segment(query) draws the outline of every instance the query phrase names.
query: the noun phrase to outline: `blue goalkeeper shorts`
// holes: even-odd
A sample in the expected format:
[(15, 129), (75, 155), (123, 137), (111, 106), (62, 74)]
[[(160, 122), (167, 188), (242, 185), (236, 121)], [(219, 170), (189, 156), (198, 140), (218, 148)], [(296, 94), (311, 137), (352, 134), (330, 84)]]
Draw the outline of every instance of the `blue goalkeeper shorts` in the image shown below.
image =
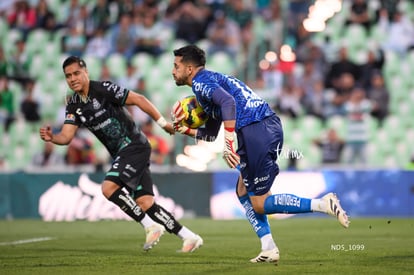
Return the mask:
[(273, 115), (261, 121), (246, 126), (237, 131), (238, 144), (238, 148), (237, 152), (240, 157), (240, 165), (239, 169), (248, 193), (250, 196), (266, 194), (270, 190), (275, 178), (279, 173), (279, 167), (276, 161), (282, 150), (283, 144), (283, 130), (279, 116)]

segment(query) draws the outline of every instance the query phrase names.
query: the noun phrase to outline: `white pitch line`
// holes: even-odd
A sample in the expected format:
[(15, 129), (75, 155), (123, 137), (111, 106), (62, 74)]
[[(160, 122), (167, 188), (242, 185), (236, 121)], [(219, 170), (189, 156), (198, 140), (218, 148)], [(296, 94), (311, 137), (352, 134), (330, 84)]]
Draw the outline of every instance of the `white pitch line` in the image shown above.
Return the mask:
[(0, 243), (0, 246), (15, 245), (25, 244), (30, 243), (38, 242), (47, 241), (55, 239), (56, 238), (50, 237), (43, 237), (39, 238), (36, 238), (20, 240), (15, 241), (11, 242), (6, 242)]

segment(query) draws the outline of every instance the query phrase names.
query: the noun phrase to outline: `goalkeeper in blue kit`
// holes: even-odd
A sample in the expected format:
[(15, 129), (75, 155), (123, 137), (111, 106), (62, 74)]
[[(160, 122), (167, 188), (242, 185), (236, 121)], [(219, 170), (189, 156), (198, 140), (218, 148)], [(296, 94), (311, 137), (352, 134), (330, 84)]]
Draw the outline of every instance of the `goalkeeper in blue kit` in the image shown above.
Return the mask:
[[(300, 198), (293, 194), (280, 194), (272, 195), (270, 191), (272, 185), (279, 172), (279, 167), (276, 161), (283, 147), (283, 131), (280, 119), (271, 109), (267, 103), (251, 90), (245, 83), (234, 77), (205, 69), (206, 59), (204, 51), (193, 44), (174, 50), (174, 67), (172, 73), (177, 86), (185, 85), (190, 86), (198, 101), (209, 117), (204, 128), (191, 129), (179, 123), (185, 117), (180, 102), (175, 103), (172, 110), (174, 125), (176, 131), (200, 140), (213, 141), (217, 136), (222, 123), (224, 124), (224, 135), (225, 139), (223, 157), (230, 168), (237, 168), (240, 172), (236, 189), (236, 194), (246, 213), (247, 218), (261, 242), (261, 251), (258, 256), (249, 260), (253, 262), (278, 262), (280, 257), (278, 248), (272, 236), (267, 214), (284, 213), (300, 213), (319, 212), (326, 213), (337, 218), (341, 225), (346, 228), (349, 226), (348, 216), (342, 208), (336, 195), (331, 192), (319, 199)], [(237, 137), (237, 150), (235, 143)]]

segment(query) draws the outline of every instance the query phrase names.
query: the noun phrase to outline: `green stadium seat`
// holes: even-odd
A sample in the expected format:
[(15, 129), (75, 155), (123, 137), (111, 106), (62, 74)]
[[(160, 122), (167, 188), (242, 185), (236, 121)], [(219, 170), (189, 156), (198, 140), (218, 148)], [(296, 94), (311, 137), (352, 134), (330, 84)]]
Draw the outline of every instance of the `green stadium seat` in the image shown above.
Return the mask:
[(207, 62), (207, 68), (208, 68), (214, 71), (219, 71), (225, 74), (233, 75), (235, 71), (235, 61), (231, 59), (229, 55), (223, 52), (217, 52), (212, 55), (211, 55), (209, 60)]
[(162, 77), (160, 80), (160, 76), (162, 76), (161, 70), (158, 66), (154, 66), (147, 69), (147, 72), (144, 77), (145, 78), (146, 88), (149, 94), (150, 95), (154, 93), (166, 93), (169, 91), (164, 91), (163, 88), (163, 84), (164, 80)]
[(327, 128), (328, 129), (333, 128), (331, 129), (335, 129), (339, 136), (343, 138), (346, 136), (346, 130), (347, 126), (346, 125), (346, 121), (345, 117), (337, 115), (336, 115), (329, 118), (328, 119), (326, 124)]
[(136, 53), (131, 59), (131, 63), (140, 71), (145, 75), (146, 75), (146, 72), (150, 71), (155, 62), (154, 57), (151, 55), (147, 53)]
[[(27, 51), (32, 55), (34, 55), (42, 52), (45, 51), (45, 47), (51, 37), (50, 33), (42, 29), (36, 29), (29, 32), (26, 42), (26, 51)], [(52, 54), (54, 53), (50, 53), (48, 54)]]
[(389, 115), (389, 116), (385, 118), (382, 128), (383, 128), (383, 130), (387, 132), (388, 136), (391, 140), (389, 142), (397, 141), (403, 138), (405, 133), (404, 133), (406, 129), (403, 127), (400, 118), (396, 115)]
[(383, 166), (384, 158), (385, 155), (381, 148), (378, 148), (379, 145), (377, 143), (373, 142), (369, 142), (366, 147), (366, 154), (368, 163), (374, 167), (378, 168), (379, 167)]
[(323, 128), (322, 121), (314, 116), (306, 115), (298, 119), (298, 126), (303, 132), (305, 139), (310, 140), (320, 136), (322, 133)]
[(399, 118), (401, 122), (401, 124), (403, 128), (407, 128), (414, 127), (414, 123), (413, 119), (414, 115), (414, 108), (412, 108), (413, 104), (410, 103), (409, 100), (405, 100), (400, 102), (399, 103), (395, 113)]
[(5, 17), (0, 17), (0, 41), (5, 41), (6, 37), (8, 36), (9, 28), (7, 21)]
[(179, 39), (174, 39), (171, 43), (169, 51), (168, 49), (167, 51), (171, 52), (176, 49), (180, 48), (187, 45), (188, 44), (185, 40)]
[(114, 54), (109, 55), (107, 59), (106, 60), (106, 64), (108, 67), (112, 76), (115, 78), (119, 78), (126, 75), (127, 63), (126, 59), (123, 55), (116, 53), (112, 53)]
[(91, 80), (92, 79), (98, 79), (100, 75), (101, 71), (102, 61), (99, 59), (95, 57), (86, 55), (83, 58), (87, 66), (88, 72)]
[(16, 170), (22, 169), (30, 163), (30, 157), (29, 153), (25, 150), (24, 146), (20, 145), (16, 145), (16, 146), (10, 149), (7, 155), (7, 159), (9, 166), (11, 170), (18, 169)]
[(46, 68), (46, 67), (43, 60), (43, 56), (41, 55), (34, 55), (30, 64), (29, 71), (30, 75), (35, 78), (37, 78), (41, 77), (44, 72)]
[(390, 51), (386, 51), (385, 54), (385, 60), (386, 60), (383, 68), (383, 72), (385, 76), (385, 79), (388, 81), (394, 77), (394, 76), (398, 76), (400, 73), (401, 58), (394, 52)]
[(43, 45), (43, 49), (41, 52), (42, 57), (43, 61), (45, 64), (45, 66), (52, 66), (52, 67), (61, 71), (61, 63), (56, 62), (56, 57), (61, 55), (61, 50), (60, 45), (52, 41), (49, 41)]
[(157, 60), (156, 65), (160, 70), (160, 72), (164, 78), (165, 76), (167, 81), (173, 81), (172, 75), (172, 71), (174, 62), (174, 56), (172, 53), (166, 52), (159, 56)]
[(380, 44), (386, 40), (387, 36), (387, 34), (378, 26), (380, 25), (375, 24), (371, 26), (370, 35), (369, 33), (369, 38), (370, 40), (374, 40), (377, 44)]
[(23, 38), (23, 36), (22, 32), (16, 29), (9, 29), (5, 38), (2, 42), (2, 43), (4, 50), (6, 56), (12, 54), (15, 50), (15, 42)]

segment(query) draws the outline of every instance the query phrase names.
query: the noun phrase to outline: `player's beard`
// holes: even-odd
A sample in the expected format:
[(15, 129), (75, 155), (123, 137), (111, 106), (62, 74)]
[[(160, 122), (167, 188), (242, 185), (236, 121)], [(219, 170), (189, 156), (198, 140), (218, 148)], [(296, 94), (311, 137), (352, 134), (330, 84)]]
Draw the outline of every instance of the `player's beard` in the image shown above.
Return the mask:
[(181, 78), (175, 77), (174, 77), (176, 85), (179, 86), (187, 85), (186, 84), (186, 78), (182, 77)]

